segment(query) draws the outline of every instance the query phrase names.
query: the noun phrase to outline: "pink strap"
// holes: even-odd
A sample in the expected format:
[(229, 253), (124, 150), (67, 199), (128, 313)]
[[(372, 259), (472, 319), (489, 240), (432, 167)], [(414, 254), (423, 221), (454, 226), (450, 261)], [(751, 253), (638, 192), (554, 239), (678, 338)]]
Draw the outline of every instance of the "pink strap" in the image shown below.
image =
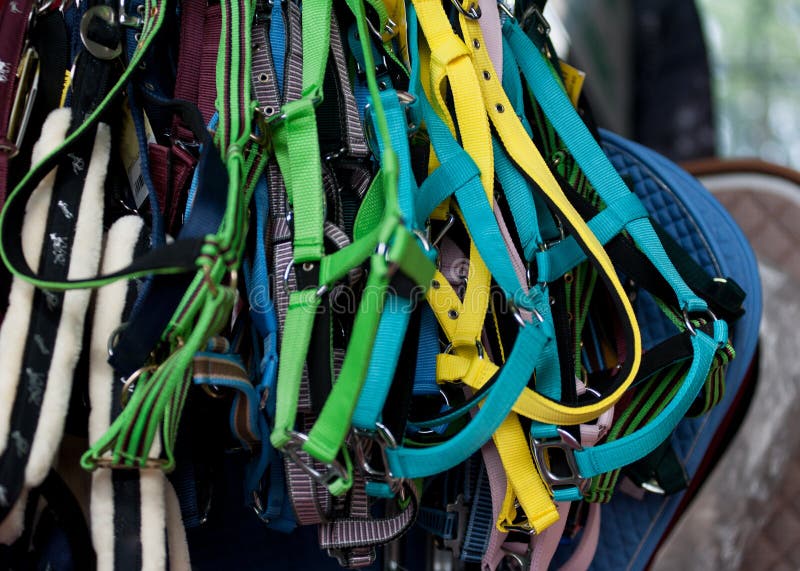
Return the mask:
[[(496, 522), (499, 518), (507, 487), (507, 478), (501, 462), (499, 454), (493, 441), (489, 440), (481, 449), (483, 458), (490, 484), (493, 520)], [(482, 570), (487, 571), (495, 570), (503, 558), (502, 546), (508, 534), (501, 531), (494, 524), (491, 529), (489, 541), (486, 552), (482, 561)]]
[(571, 503), (569, 502), (558, 502), (557, 504), (559, 515), (559, 521), (539, 534), (534, 536), (531, 541), (531, 550), (532, 548), (530, 571), (546, 571), (557, 549), (564, 530)]
[(479, 6), (482, 13), (479, 22), (485, 46), (492, 62), (499, 81), (502, 81), (503, 58), (502, 47), (502, 33), (497, 0), (479, 0)]
[(595, 555), (599, 540), (599, 536), (601, 512), (601, 506), (597, 503), (590, 503), (589, 510), (581, 541), (568, 561), (560, 567), (559, 571), (586, 571), (589, 567)]

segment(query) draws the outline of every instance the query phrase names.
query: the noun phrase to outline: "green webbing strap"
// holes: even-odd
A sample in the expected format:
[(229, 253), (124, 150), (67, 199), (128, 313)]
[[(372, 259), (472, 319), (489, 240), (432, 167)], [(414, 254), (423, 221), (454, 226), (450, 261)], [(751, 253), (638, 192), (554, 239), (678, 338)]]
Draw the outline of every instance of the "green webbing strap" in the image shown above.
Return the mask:
[[(194, 354), (204, 348), (209, 338), (219, 333), (229, 320), (236, 297), (235, 272), (240, 262), (247, 228), (246, 202), (255, 173), (245, 171), (246, 165), (255, 171), (264, 166), (255, 149), (245, 160), (244, 149), (250, 138), (252, 106), (250, 98), (250, 38), (251, 6), (247, 0), (222, 0), (222, 28), (218, 55), (217, 82), (219, 122), (215, 140), (225, 160), (229, 179), (226, 206), (222, 222), (216, 235), (206, 237), (202, 252), (195, 263), (200, 267), (174, 315), (164, 337), (174, 352), (159, 365), (145, 364), (127, 380), (129, 385), (135, 384), (135, 390), (125, 408), (108, 430), (81, 458), (81, 464), (86, 470), (98, 467), (160, 467), (169, 472), (174, 466), (173, 450), (180, 418), (191, 381)], [(232, 283), (222, 285), (229, 273)], [(160, 430), (160, 443), (155, 440)]]
[[(323, 85), (330, 47), (331, 0), (305, 0), (303, 4), (302, 31), (303, 43), (302, 98), (283, 104), (280, 115), (271, 120), (270, 124), (276, 156), (283, 175), (289, 203), (293, 211), (293, 255), (295, 264), (309, 264), (318, 262), (324, 255), (324, 221), (325, 197), (322, 180), (319, 142), (315, 109), (322, 102)], [(310, 272), (317, 269), (311, 265), (306, 265)]]
[[(355, 17), (364, 51), (368, 86), (375, 106), (377, 131), (384, 146), (379, 182), (368, 193), (383, 202), (380, 222), (370, 229), (380, 209), (374, 200), (370, 201), (370, 213), (358, 224), (366, 231), (349, 246), (333, 254), (322, 257), (319, 266), (319, 290), (303, 290), (291, 293), (280, 357), (275, 425), (270, 439), (275, 448), (282, 449), (302, 465), (295, 451), (300, 448), (328, 467), (326, 473), (310, 472), (317, 481), (326, 485), (333, 495), (343, 494), (352, 484), (352, 470), (344, 443), (350, 428), (352, 415), (366, 375), (387, 288), (392, 275), (399, 271), (424, 288), (430, 281), (435, 268), (420, 249), (414, 235), (401, 225), (397, 190), (398, 160), (391, 146), (388, 126), (380, 99), (362, 0), (347, 0)], [(368, 256), (370, 260), (369, 278), (356, 317), (341, 372), (311, 430), (307, 436), (294, 431), (300, 382), (314, 320), (313, 316), (320, 302), (320, 296), (351, 268), (364, 262)], [(308, 14), (304, 4), (304, 45)], [(344, 465), (336, 459), (342, 454), (344, 458)], [(320, 30), (309, 30), (308, 34), (314, 35)], [(311, 79), (311, 71), (307, 77), (304, 69), (304, 79)]]

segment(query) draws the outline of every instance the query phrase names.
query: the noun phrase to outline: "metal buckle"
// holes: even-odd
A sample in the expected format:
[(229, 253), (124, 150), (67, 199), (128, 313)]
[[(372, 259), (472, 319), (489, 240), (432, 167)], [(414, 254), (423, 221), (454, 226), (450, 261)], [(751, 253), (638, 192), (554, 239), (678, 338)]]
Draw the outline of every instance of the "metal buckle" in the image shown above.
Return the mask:
[(548, 21), (547, 21), (539, 7), (534, 4), (532, 4), (524, 13), (521, 19), (521, 26), (523, 30), (527, 30), (531, 19), (535, 20), (536, 24), (536, 29), (539, 34), (546, 37), (550, 34), (551, 28)]
[[(397, 448), (397, 442), (394, 436), (382, 422), (376, 422), (374, 431), (353, 427), (351, 434), (354, 439), (354, 447), (359, 468), (363, 471), (365, 476), (373, 480), (379, 480), (388, 484), (393, 494), (397, 494), (402, 490), (403, 479), (395, 478), (389, 469), (389, 464), (386, 452), (387, 447), (393, 449)], [(384, 469), (380, 470), (373, 467), (367, 457), (373, 444), (378, 445)]]
[(293, 431), (289, 431), (290, 441), (283, 446), (282, 450), (292, 461), (312, 478), (317, 483), (321, 485), (327, 486), (338, 478), (347, 481), (348, 477), (346, 468), (337, 460), (324, 464), (325, 468), (324, 473), (318, 470), (308, 463), (299, 454), (299, 452), (308, 440), (308, 436), (302, 433)]
[[(263, 115), (267, 124), (272, 125), (282, 122), (289, 118), (287, 112), (275, 113), (268, 115), (265, 112), (273, 108), (266, 106), (264, 107), (257, 107), (256, 110)], [(323, 101), (323, 97), (318, 90), (317, 94), (311, 96), (312, 106), (315, 109), (319, 107)], [(303, 96), (304, 98), (309, 96)]]
[[(573, 486), (582, 491), (589, 481), (581, 476), (574, 453), (583, 449), (580, 443), (566, 430), (558, 427), (559, 440), (531, 438), (534, 461), (543, 481), (552, 495), (554, 487), (566, 487)], [(566, 476), (558, 475), (550, 469), (547, 454), (549, 449), (559, 449), (563, 451), (570, 474)]]
[(472, 0), (469, 5), (469, 7), (465, 9), (458, 0), (451, 0), (453, 4), (456, 8), (458, 12), (467, 18), (474, 20), (480, 19), (482, 14), (481, 9), (477, 1), (478, 0)]
[(514, 3), (512, 0), (512, 5), (508, 6), (504, 0), (498, 0), (497, 4), (499, 8), (513, 23), (516, 19), (513, 13), (514, 9)]
[[(419, 126), (414, 112), (417, 99), (414, 95), (408, 92), (400, 90), (396, 90), (400, 105), (404, 112), (406, 119), (406, 129), (409, 136), (413, 135), (418, 130)], [(365, 107), (364, 133), (367, 144), (373, 155), (380, 156), (380, 148), (378, 142), (378, 135), (372, 120), (372, 106), (369, 102)]]
[(432, 247), (437, 247), (438, 245), (448, 232), (455, 223), (455, 216), (450, 212), (447, 217), (444, 227), (438, 233), (431, 243)]
[(125, 408), (130, 397), (136, 387), (136, 383), (141, 376), (146, 373), (153, 373), (158, 370), (158, 365), (148, 365), (141, 367), (132, 373), (128, 378), (123, 381), (123, 386), (120, 392), (120, 403), (122, 408)]
[(443, 546), (452, 551), (454, 558), (459, 559), (461, 554), (461, 549), (466, 531), (470, 512), (470, 508), (465, 502), (463, 494), (458, 494), (454, 502), (447, 504), (445, 510), (449, 513), (457, 513), (457, 521), (455, 535), (453, 538), (443, 540)]
[[(517, 305), (511, 298), (507, 302), (509, 308), (515, 320), (522, 329), (531, 323), (525, 321), (525, 320), (522, 316), (520, 308)], [(544, 318), (540, 312), (536, 308), (532, 308), (530, 311), (532, 315), (536, 318), (539, 323), (544, 323)]]
[(397, 34), (398, 23), (387, 17), (387, 19), (382, 32), (378, 30), (377, 26), (368, 18), (365, 19), (370, 32), (376, 40), (377, 40), (381, 43), (385, 43), (391, 41)]
[(89, 29), (93, 20), (97, 18), (112, 26), (118, 25), (119, 18), (112, 7), (107, 5), (97, 5), (89, 8), (84, 14), (81, 19), (80, 26), (80, 37), (83, 44), (87, 51), (93, 56), (98, 59), (105, 60), (112, 60), (120, 56), (122, 52), (122, 45), (119, 41), (117, 46), (113, 48), (108, 47), (93, 40), (89, 37)]
[(33, 47), (27, 47), (21, 59), (17, 70), (16, 79), (17, 85), (15, 91), (8, 125), (7, 138), (10, 144), (0, 144), (0, 152), (6, 152), (11, 159), (18, 153), (24, 138), (38, 90), (38, 85), (40, 74), (40, 63), (38, 55)]
[(136, 7), (136, 15), (132, 15), (128, 13), (127, 4), (127, 0), (119, 0), (119, 24), (122, 26), (140, 30), (144, 27), (144, 21), (145, 7), (143, 3)]

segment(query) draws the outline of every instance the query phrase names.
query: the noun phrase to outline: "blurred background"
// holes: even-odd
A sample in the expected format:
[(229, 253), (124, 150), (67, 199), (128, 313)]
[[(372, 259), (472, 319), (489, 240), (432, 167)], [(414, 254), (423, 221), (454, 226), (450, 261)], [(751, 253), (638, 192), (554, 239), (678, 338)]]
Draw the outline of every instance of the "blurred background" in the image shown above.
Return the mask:
[(599, 123), (654, 148), (676, 160), (683, 160), (713, 155), (755, 157), (800, 169), (800, 0), (696, 0), (551, 0), (544, 11), (552, 25), (557, 50), (587, 72), (587, 84)]
[(587, 73), (586, 90), (598, 123), (655, 149), (697, 173), (703, 173), (701, 158), (757, 158), (770, 164), (746, 161), (735, 175), (700, 178), (734, 216), (750, 240), (757, 255), (764, 294), (764, 305), (756, 386), (745, 415), (735, 423), (730, 445), (651, 563), (651, 570), (698, 569), (800, 570), (800, 370), (797, 325), (800, 314), (800, 176), (793, 169), (800, 169), (800, 0), (580, 0), (550, 0), (545, 11), (558, 52)]

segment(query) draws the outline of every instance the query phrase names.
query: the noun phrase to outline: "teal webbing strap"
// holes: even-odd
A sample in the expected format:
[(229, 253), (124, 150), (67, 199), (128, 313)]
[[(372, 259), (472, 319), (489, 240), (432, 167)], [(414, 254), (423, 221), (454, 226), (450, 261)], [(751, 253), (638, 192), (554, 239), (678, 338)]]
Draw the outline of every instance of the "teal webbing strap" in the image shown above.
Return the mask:
[[(518, 65), (537, 101), (596, 191), (606, 203), (608, 208), (618, 210), (620, 220), (630, 219), (633, 214), (622, 205), (617, 206), (618, 202), (632, 193), (613, 167), (578, 114), (561, 86), (556, 80), (548, 63), (532, 42), (512, 19), (507, 19), (503, 24), (503, 31), (511, 47)], [(695, 295), (686, 284), (668, 257), (647, 218), (635, 218), (625, 224), (625, 228), (676, 292), (681, 309), (691, 312), (708, 310), (706, 302)]]
[(500, 371), (495, 387), (484, 400), (481, 408), (462, 430), (446, 442), (427, 448), (410, 448), (402, 447), (385, 449), (391, 475), (397, 478), (413, 478), (426, 477), (445, 471), (466, 460), (486, 441), (487, 437), (496, 431), (507, 415), (519, 395), (528, 383), (543, 346), (552, 340), (553, 334), (552, 329), (549, 325), (538, 321), (521, 328), (510, 356)]
[[(627, 195), (619, 197), (613, 207), (605, 208), (588, 221), (588, 225), (602, 244), (606, 244), (625, 229), (627, 225), (635, 221), (648, 218), (649, 214), (635, 193), (631, 192)], [(536, 257), (539, 271), (538, 278), (539, 282), (547, 283), (559, 278), (578, 264), (586, 260), (586, 255), (572, 236), (570, 236), (544, 250), (537, 252)], [(628, 217), (624, 219), (619, 217), (619, 210), (629, 213)]]
[[(395, 372), (415, 300), (390, 292), (385, 302), (364, 384), (351, 422), (355, 428), (367, 431), (374, 431), (378, 422)], [(397, 93), (390, 85), (380, 94), (393, 146), (397, 156), (399, 166), (398, 187), (398, 200), (402, 216), (413, 225), (416, 219), (414, 201), (417, 189), (412, 170), (410, 152), (408, 142), (408, 127), (405, 112), (400, 104)], [(379, 161), (383, 155), (384, 142), (378, 137), (376, 150)], [(374, 106), (370, 105), (369, 112), (375, 122)]]
[(693, 361), (684, 381), (672, 400), (659, 415), (642, 428), (617, 440), (575, 452), (574, 454), (581, 477), (589, 478), (635, 462), (644, 457), (666, 440), (689, 409), (704, 384), (717, 349), (726, 343), (728, 336), (727, 323), (718, 319), (714, 324), (714, 333), (713, 338), (697, 329), (691, 340), (694, 352)]

